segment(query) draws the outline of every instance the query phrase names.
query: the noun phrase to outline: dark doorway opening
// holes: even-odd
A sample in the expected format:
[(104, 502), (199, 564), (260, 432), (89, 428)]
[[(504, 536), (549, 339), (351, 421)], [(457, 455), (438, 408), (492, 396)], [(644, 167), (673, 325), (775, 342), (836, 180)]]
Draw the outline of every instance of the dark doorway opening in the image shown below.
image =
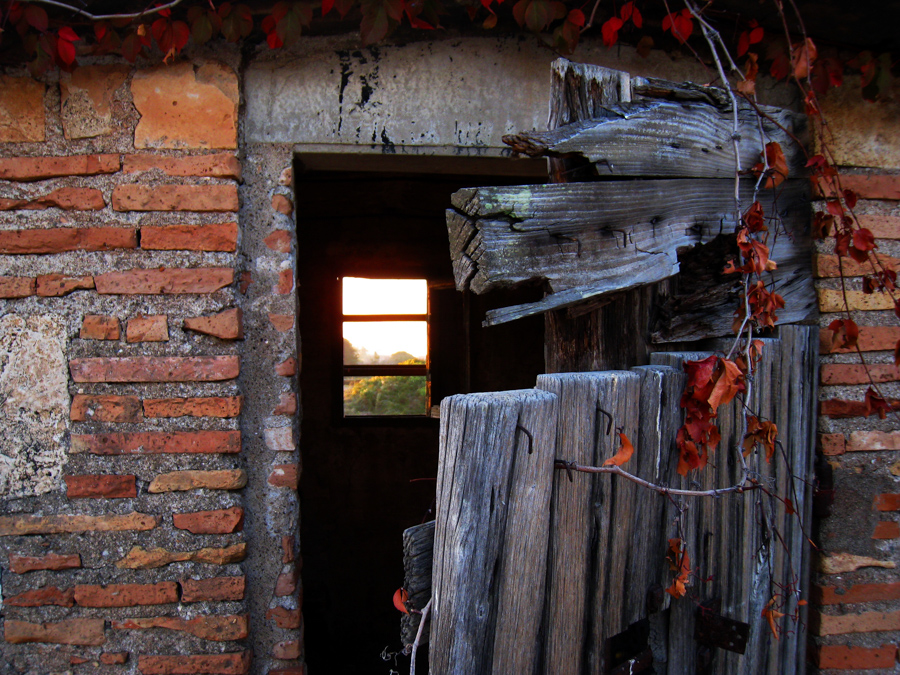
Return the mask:
[(455, 292), (444, 213), (455, 190), (478, 185), (540, 183), (546, 175), (544, 164), (530, 161), (382, 156), (300, 155), (295, 163), (297, 210), (302, 419), (300, 444), (303, 469), (300, 488), (302, 573), (305, 655), (311, 674), (386, 674), (408, 668), (408, 658), (383, 660), (382, 655), (400, 651), (400, 615), (390, 602), (394, 591), (403, 584), (401, 531), (432, 517), (438, 450), (438, 419), (427, 417), (359, 419), (343, 417), (341, 298), (341, 277), (428, 279), (429, 293), (429, 369), (431, 405), (454, 393), (532, 387), (543, 366), (543, 317), (532, 317), (511, 324), (483, 329), (480, 324), (487, 309), (540, 299), (543, 290), (533, 287), (481, 297)]

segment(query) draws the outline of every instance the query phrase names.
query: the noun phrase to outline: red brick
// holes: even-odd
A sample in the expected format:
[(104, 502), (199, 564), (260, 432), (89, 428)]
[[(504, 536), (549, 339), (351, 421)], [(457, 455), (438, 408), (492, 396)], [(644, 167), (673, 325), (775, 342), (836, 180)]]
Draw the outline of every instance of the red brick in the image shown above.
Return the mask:
[(895, 539), (900, 538), (900, 522), (892, 521), (881, 521), (876, 524), (875, 530), (872, 535), (872, 539)]
[(246, 294), (249, 287), (252, 283), (252, 275), (249, 271), (244, 271), (240, 273), (239, 290), (240, 294)]
[(273, 411), (272, 415), (285, 415), (290, 416), (296, 414), (298, 409), (297, 398), (296, 393), (281, 393), (279, 403)]
[(264, 429), (264, 438), (267, 446), (270, 450), (292, 452), (295, 448), (292, 428), (288, 427), (276, 427)]
[(250, 672), (252, 654), (249, 650), (240, 652), (221, 654), (182, 655), (169, 656), (153, 655), (139, 655), (138, 660), (138, 668), (142, 675), (191, 675), (203, 673), (209, 673), (219, 675), (245, 675)]
[(273, 649), (272, 655), (274, 658), (284, 660), (299, 659), (301, 655), (301, 644), (299, 640), (290, 640), (277, 643), (276, 644)]
[(98, 315), (85, 315), (83, 320), (79, 335), (80, 339), (103, 340), (118, 340), (120, 336), (119, 320), (115, 317)]
[(239, 601), (244, 599), (246, 584), (246, 579), (243, 575), (233, 577), (220, 577), (208, 579), (186, 579), (181, 582), (182, 594), (181, 601), (186, 603), (206, 601)]
[(818, 450), (823, 454), (827, 456), (843, 455), (846, 451), (846, 440), (843, 434), (838, 433), (832, 434), (820, 434), (818, 437)]
[(72, 377), (75, 382), (202, 382), (227, 380), (236, 378), (239, 373), (240, 361), (238, 356), (224, 356), (174, 357), (121, 357), (73, 359), (69, 364)]
[(132, 249), (137, 247), (137, 235), (135, 229), (118, 227), (93, 227), (83, 228), (70, 227), (66, 228), (53, 228), (6, 230), (0, 231), (0, 254), (16, 255), (21, 254), (51, 254), (72, 251), (103, 251), (117, 249)]
[(880, 214), (858, 214), (857, 216), (860, 226), (868, 229), (872, 232), (876, 239), (900, 239), (900, 217)]
[(129, 652), (106, 652), (100, 654), (99, 659), (101, 664), (108, 665), (122, 665), (127, 663), (129, 656)]
[(100, 210), (106, 207), (106, 203), (100, 190), (92, 188), (81, 188), (67, 187), (55, 190), (45, 195), (29, 199), (16, 199), (0, 198), (0, 211), (11, 210), (42, 210), (50, 208), (59, 208), (63, 210), (75, 210), (79, 211)]
[(900, 450), (900, 432), (860, 431), (854, 431), (850, 435), (847, 445), (847, 451), (871, 451), (894, 450)]
[(221, 453), (239, 453), (241, 444), (240, 431), (234, 430), (214, 431), (203, 431), (145, 432), (137, 432), (72, 435), (70, 452), (74, 453), (85, 452), (98, 455), (169, 454), (196, 453), (200, 454)]
[(299, 579), (299, 569), (293, 566), (291, 570), (281, 574), (277, 578), (274, 593), (275, 597), (283, 597), (292, 595), (297, 589), (297, 583)]
[(850, 189), (857, 193), (858, 197), (862, 199), (887, 199), (896, 200), (900, 199), (900, 176), (892, 175), (851, 175), (843, 174), (841, 178), (841, 188)]
[(92, 276), (68, 276), (60, 274), (49, 274), (47, 275), (38, 275), (36, 282), (36, 291), (38, 296), (47, 297), (59, 297), (67, 295), (76, 290), (91, 290), (95, 288), (94, 281)]
[(283, 464), (274, 466), (268, 478), (269, 484), (278, 487), (286, 487), (294, 489), (298, 489), (299, 483), (299, 466), (296, 464)]
[(237, 186), (233, 185), (166, 185), (158, 186), (134, 185), (119, 185), (112, 192), (112, 206), (115, 211), (184, 211), (207, 212), (237, 212), (239, 207)]
[(274, 620), (277, 627), (284, 629), (298, 629), (301, 624), (301, 613), (299, 609), (291, 610), (281, 607), (277, 607), (266, 611), (266, 620)]
[(183, 325), (185, 329), (227, 340), (243, 339), (242, 309), (232, 308), (211, 316), (191, 317), (185, 319)]
[(104, 644), (105, 640), (103, 619), (95, 619), (81, 618), (79, 619), (70, 619), (56, 623), (36, 624), (6, 619), (5, 624), (5, 640), (9, 643), (15, 644), (28, 643), (47, 643), (92, 646), (98, 646)]
[(862, 669), (890, 668), (894, 666), (897, 649), (894, 645), (883, 645), (879, 648), (871, 648), (843, 645), (821, 645), (817, 647), (816, 662), (819, 668), (843, 669), (847, 670)]
[(810, 622), (813, 634), (821, 636), (855, 633), (862, 633), (900, 630), (900, 611), (892, 612), (866, 612), (835, 615), (827, 615), (816, 612)]
[(286, 186), (292, 185), (293, 181), (292, 167), (289, 166), (284, 168), (279, 176), (279, 185)]
[(900, 380), (900, 368), (892, 364), (869, 364), (868, 366), (860, 364), (821, 364), (820, 369), (820, 380), (823, 385), (845, 385), (870, 384), (870, 379), (877, 383), (890, 382)]
[(169, 472), (157, 475), (148, 486), (148, 492), (153, 494), (166, 492), (187, 491), (199, 489), (220, 490), (239, 490), (247, 485), (247, 473), (241, 469), (226, 469), (224, 470), (184, 470)]
[(263, 240), (267, 247), (278, 252), (285, 253), (290, 253), (293, 236), (289, 231), (283, 230), (275, 230)]
[(235, 252), (237, 242), (238, 224), (235, 222), (199, 225), (145, 226), (141, 228), (141, 248), (148, 250), (181, 250)]
[(46, 586), (41, 588), (24, 592), (14, 596), (5, 598), (3, 602), (7, 605), (21, 607), (37, 607), (51, 605), (70, 607), (74, 606), (74, 589), (61, 589), (51, 586)]
[(172, 581), (167, 581), (153, 584), (112, 584), (104, 586), (92, 585), (75, 585), (74, 590), (75, 603), (83, 607), (127, 607), (149, 605), (168, 604), (178, 602), (178, 593), (177, 584)]
[[(817, 255), (815, 259), (816, 277), (823, 278), (840, 277), (842, 271), (845, 278), (872, 274), (874, 270), (871, 263), (859, 263), (848, 257), (843, 257), (839, 268), (838, 255)], [(882, 265), (888, 269), (897, 270), (900, 265), (900, 259), (881, 254), (875, 254)]]
[(146, 154), (124, 156), (123, 173), (137, 173), (158, 170), (169, 176), (196, 176), (240, 179), (242, 170), (240, 161), (233, 155), (229, 153), (219, 153), (204, 155), (195, 155), (184, 157), (174, 157)]
[(280, 668), (268, 671), (268, 675), (307, 675), (307, 672), (304, 666), (299, 666), (295, 667), (285, 668)]
[[(866, 406), (864, 401), (858, 401), (839, 399), (829, 399), (819, 402), (819, 414), (833, 418), (846, 418), (866, 416)], [(887, 401), (893, 410), (900, 410), (900, 400), (896, 399), (888, 399)]]
[(178, 617), (156, 617), (127, 619), (123, 621), (111, 621), (111, 628), (118, 630), (134, 630), (160, 628), (187, 633), (203, 639), (215, 641), (228, 641), (245, 639), (248, 635), (248, 617), (244, 615), (202, 615), (189, 620)]
[(900, 510), (900, 493), (884, 493), (876, 496), (873, 505), (876, 510), (881, 511), (896, 511)]
[(294, 273), (293, 269), (286, 269), (279, 272), (278, 283), (273, 288), (273, 293), (284, 295), (291, 293), (294, 287)]
[(94, 280), (97, 292), (101, 294), (201, 294), (212, 293), (233, 283), (234, 271), (230, 268), (213, 268), (183, 269), (171, 268), (139, 269), (117, 272), (111, 272), (95, 276)]
[(287, 196), (279, 194), (275, 194), (272, 198), (271, 202), (272, 208), (276, 211), (285, 215), (291, 215), (294, 207), (293, 203)]
[(126, 342), (130, 343), (141, 342), (161, 342), (169, 340), (168, 325), (168, 317), (165, 315), (154, 315), (150, 316), (138, 315), (129, 319), (126, 326)]
[(204, 511), (188, 513), (173, 514), (173, 523), (176, 528), (186, 530), (194, 534), (228, 534), (243, 530), (244, 513), (242, 508), (233, 507), (227, 509)]
[(65, 176), (109, 174), (117, 172), (121, 165), (118, 154), (102, 154), (100, 155), (79, 155), (52, 157), (17, 157), (0, 159), (0, 180), (19, 181), (33, 181)]
[(274, 314), (270, 313), (268, 316), (271, 324), (277, 331), (282, 332), (290, 331), (294, 325), (294, 314)]
[(290, 563), (294, 561), (294, 541), (292, 536), (288, 535), (284, 535), (281, 542), (283, 551), (282, 560), (284, 564)]
[(67, 487), (67, 498), (71, 499), (78, 498), (102, 498), (106, 499), (123, 498), (132, 498), (137, 496), (136, 487), (136, 477), (132, 475), (83, 475), (75, 476), (63, 476)]
[[(870, 351), (893, 350), (900, 337), (900, 328), (887, 326), (883, 327), (861, 326), (858, 341), (859, 350), (866, 352)], [(832, 346), (833, 331), (823, 328), (820, 332), (820, 352), (824, 354), (831, 353), (843, 353), (856, 352), (855, 348), (838, 348)]]
[(900, 600), (900, 582), (879, 584), (875, 583), (869, 584), (856, 584), (846, 588), (833, 586), (813, 586), (811, 596), (814, 603), (823, 605), (844, 604), (850, 604)]
[(44, 99), (45, 85), (29, 76), (21, 77), (2, 75), (0, 79), (0, 142), (43, 142), (46, 137), (45, 129), (46, 123)]
[(79, 665), (85, 663), (87, 663), (89, 659), (72, 654), (69, 658), (69, 663), (72, 665)]
[(242, 399), (240, 395), (230, 397), (207, 397), (187, 398), (147, 399), (143, 400), (144, 414), (149, 418), (170, 418), (186, 416), (195, 417), (205, 417), (230, 418), (237, 417), (241, 411)]
[(137, 396), (95, 395), (76, 394), (73, 398), (69, 417), (74, 421), (88, 421), (122, 423), (140, 423), (143, 419), (141, 401)]
[(295, 357), (290, 357), (276, 366), (276, 374), (286, 377), (290, 377), (296, 375), (297, 372), (298, 362)]
[(24, 277), (0, 276), (0, 298), (8, 298), (6, 299), (28, 297), (34, 295), (36, 288), (36, 278)]
[(82, 515), (63, 515), (39, 516), (23, 515), (0, 517), (0, 536), (18, 536), (36, 534), (55, 534), (88, 532), (143, 531), (155, 528), (159, 523), (159, 517), (147, 514), (133, 512), (123, 515), (92, 516)]
[(17, 574), (22, 574), (33, 571), (48, 570), (58, 571), (60, 570), (80, 568), (81, 566), (80, 554), (66, 554), (66, 555), (51, 553), (43, 556), (22, 556), (11, 552), (8, 559), (10, 571)]
[(177, 562), (193, 562), (216, 565), (224, 565), (242, 561), (246, 558), (247, 543), (242, 543), (220, 548), (207, 547), (191, 551), (172, 551), (160, 548), (145, 549), (139, 546), (133, 546), (123, 558), (115, 563), (116, 567), (123, 569), (153, 569)]

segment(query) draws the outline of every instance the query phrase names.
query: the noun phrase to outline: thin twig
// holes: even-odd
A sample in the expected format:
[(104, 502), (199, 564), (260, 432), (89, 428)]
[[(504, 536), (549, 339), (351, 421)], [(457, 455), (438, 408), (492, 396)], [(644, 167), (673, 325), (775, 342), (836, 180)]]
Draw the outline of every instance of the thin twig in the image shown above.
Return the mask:
[(623, 470), (619, 467), (613, 465), (600, 467), (588, 465), (583, 465), (563, 460), (556, 460), (555, 468), (570, 471), (601, 474), (613, 474), (618, 475), (641, 486), (667, 496), (672, 495), (695, 497), (718, 497), (724, 494), (734, 493), (738, 494), (759, 488), (758, 484), (754, 482), (748, 482), (746, 475), (742, 483), (723, 488), (718, 488), (707, 490), (687, 490), (672, 488), (655, 484), (645, 480)]
[(422, 611), (419, 625), (414, 642), (412, 646), (410, 671), (410, 675), (415, 675), (416, 669), (416, 664), (417, 652), (423, 632), (425, 623), (429, 616), (430, 610), (432, 605), (433, 597), (431, 597), (425, 606)]
[(43, 4), (67, 10), (84, 17), (92, 21), (97, 21), (115, 19), (134, 19), (153, 14), (172, 8), (180, 4), (184, 0), (172, 0), (165, 4), (148, 8), (140, 12), (132, 13), (96, 15), (89, 12), (56, 0), (30, 0), (36, 4)]

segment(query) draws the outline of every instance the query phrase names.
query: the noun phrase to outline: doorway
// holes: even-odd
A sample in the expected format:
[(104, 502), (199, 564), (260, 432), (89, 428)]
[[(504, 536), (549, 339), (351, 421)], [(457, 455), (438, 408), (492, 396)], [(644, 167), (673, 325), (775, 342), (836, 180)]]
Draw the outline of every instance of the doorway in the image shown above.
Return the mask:
[(532, 387), (543, 366), (543, 317), (482, 329), (480, 323), (487, 309), (540, 299), (543, 289), (527, 288), (480, 297), (455, 291), (444, 214), (454, 190), (475, 185), (544, 183), (547, 171), (542, 161), (388, 156), (299, 155), (295, 162), (298, 245), (298, 279), (302, 401), (300, 510), (305, 657), (311, 674), (386, 674), (403, 671), (409, 659), (391, 655), (400, 651), (400, 616), (390, 599), (403, 582), (402, 530), (432, 518), (438, 451), (439, 420), (430, 414), (345, 416), (341, 279), (348, 277), (372, 279), (425, 279), (428, 287), (428, 394), (431, 407), (454, 393)]

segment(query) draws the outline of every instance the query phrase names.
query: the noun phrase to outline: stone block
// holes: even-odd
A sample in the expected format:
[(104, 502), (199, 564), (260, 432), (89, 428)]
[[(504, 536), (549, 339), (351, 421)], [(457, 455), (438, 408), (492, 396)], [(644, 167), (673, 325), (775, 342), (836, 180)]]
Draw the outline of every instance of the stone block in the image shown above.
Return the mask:
[(100, 65), (80, 66), (71, 73), (60, 72), (61, 114), (65, 138), (70, 140), (94, 137), (111, 134), (116, 128), (113, 118), (113, 103), (116, 90), (124, 84), (130, 69), (128, 65)]

